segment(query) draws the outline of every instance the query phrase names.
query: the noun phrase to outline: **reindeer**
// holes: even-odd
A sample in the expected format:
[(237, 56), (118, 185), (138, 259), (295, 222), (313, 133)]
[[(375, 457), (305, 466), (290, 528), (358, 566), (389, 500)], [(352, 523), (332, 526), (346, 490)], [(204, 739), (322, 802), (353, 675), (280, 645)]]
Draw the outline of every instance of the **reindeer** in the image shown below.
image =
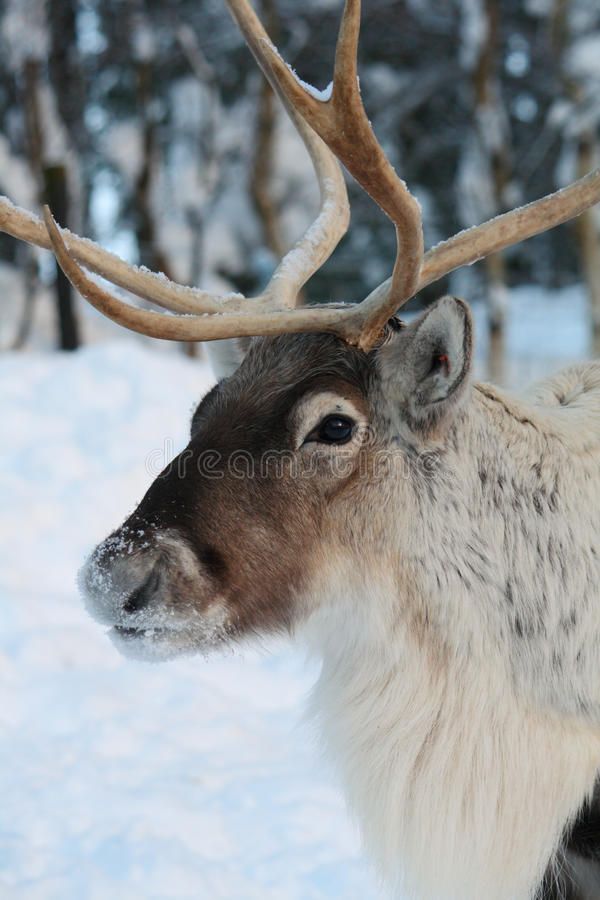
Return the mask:
[[(227, 1), (255, 56), (286, 106), (312, 158), (322, 194), (318, 217), (280, 264), (260, 297), (218, 296), (157, 279), (60, 228), (46, 209), (44, 223), (1, 200), (0, 227), (15, 236), (52, 250), (79, 293), (109, 317), (132, 330), (168, 340), (254, 339), (193, 413), (189, 446), (154, 482), (132, 516), (94, 550), (80, 577), (86, 604), (124, 654), (162, 659), (181, 653), (205, 652), (254, 633), (292, 632), (323, 662), (311, 704), (376, 868), (393, 895), (419, 900), (513, 900), (600, 897), (600, 815), (594, 789), (600, 762), (600, 363), (575, 366), (517, 396), (472, 380), (473, 319), (465, 302), (445, 296), (408, 325), (394, 315), (409, 297), (450, 271), (574, 217), (600, 199), (600, 170), (559, 192), (452, 238), (424, 254), (419, 206), (386, 159), (370, 127), (357, 87), (356, 56), (360, 16), (360, 0), (346, 0), (336, 53), (334, 84), (322, 98), (303, 86), (274, 49), (247, 0)], [(348, 227), (348, 201), (338, 159), (381, 206), (397, 228), (398, 252), (392, 277), (359, 304), (298, 307), (299, 289), (328, 257)], [(168, 315), (131, 306), (90, 279), (81, 265), (170, 311)]]

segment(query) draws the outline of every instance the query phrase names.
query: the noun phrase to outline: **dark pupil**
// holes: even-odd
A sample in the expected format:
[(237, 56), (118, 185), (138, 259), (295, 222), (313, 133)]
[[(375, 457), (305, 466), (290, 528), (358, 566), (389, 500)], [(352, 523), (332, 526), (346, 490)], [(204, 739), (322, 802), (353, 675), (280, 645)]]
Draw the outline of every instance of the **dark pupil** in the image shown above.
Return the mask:
[(328, 416), (321, 424), (319, 430), (319, 440), (328, 443), (344, 443), (350, 440), (352, 435), (353, 425), (352, 421), (346, 418), (338, 416)]

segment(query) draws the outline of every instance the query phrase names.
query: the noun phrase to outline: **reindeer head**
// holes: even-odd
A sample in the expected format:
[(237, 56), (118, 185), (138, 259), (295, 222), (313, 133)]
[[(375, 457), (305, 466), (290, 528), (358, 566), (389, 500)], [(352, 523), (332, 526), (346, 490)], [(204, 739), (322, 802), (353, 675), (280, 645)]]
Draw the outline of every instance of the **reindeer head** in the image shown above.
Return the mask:
[[(322, 557), (340, 558), (344, 552), (358, 569), (364, 556), (385, 550), (392, 539), (377, 522), (398, 480), (385, 468), (393, 458), (417, 477), (413, 460), (423, 452), (442, 447), (453, 415), (467, 397), (471, 336), (470, 317), (463, 303), (446, 298), (407, 328), (389, 318), (418, 290), (455, 269), (573, 217), (600, 199), (600, 172), (591, 173), (564, 190), (456, 236), (424, 254), (420, 207), (386, 158), (373, 133), (359, 95), (356, 62), (361, 0), (347, 0), (338, 39), (333, 87), (321, 97), (307, 90), (277, 53), (247, 0), (226, 0), (260, 66), (282, 100), (310, 154), (321, 189), (320, 213), (299, 242), (283, 259), (263, 293), (252, 300), (236, 295), (222, 297), (179, 286), (127, 265), (89, 242), (60, 231), (47, 209), (44, 224), (0, 199), (0, 229), (54, 251), (63, 270), (84, 297), (117, 323), (150, 336), (188, 341), (257, 337), (236, 373), (223, 381), (201, 402), (193, 419), (189, 446), (154, 483), (133, 516), (95, 551), (81, 578), (93, 614), (113, 626), (122, 646), (133, 649), (142, 644), (156, 655), (205, 647), (234, 634), (289, 627), (310, 611), (311, 583)], [(398, 251), (392, 277), (357, 304), (298, 307), (300, 288), (327, 259), (348, 227), (348, 199), (338, 158), (387, 214), (396, 227)], [(166, 315), (130, 306), (86, 276), (79, 262), (123, 287), (180, 315)]]
[(112, 636), (124, 652), (160, 658), (175, 653), (201, 650), (250, 633), (291, 629), (313, 610), (323, 561), (348, 560), (358, 569), (375, 554), (385, 554), (380, 531), (372, 525), (390, 497), (389, 479), (429, 477), (426, 467), (419, 473), (421, 455), (440, 448), (454, 414), (466, 396), (471, 353), (470, 313), (462, 302), (447, 297), (407, 328), (394, 320), (388, 326), (381, 347), (366, 354), (329, 335), (295, 335), (255, 340), (235, 373), (219, 382), (200, 403), (192, 419), (189, 445), (155, 481), (133, 515), (95, 550), (82, 573), (82, 587), (91, 613), (112, 627)]

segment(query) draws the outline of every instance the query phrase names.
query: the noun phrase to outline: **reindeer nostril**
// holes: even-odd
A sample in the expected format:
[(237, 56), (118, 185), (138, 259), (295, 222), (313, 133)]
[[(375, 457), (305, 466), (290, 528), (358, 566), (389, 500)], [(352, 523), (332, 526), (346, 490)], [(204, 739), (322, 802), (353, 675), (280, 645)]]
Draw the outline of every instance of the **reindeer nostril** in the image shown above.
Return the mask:
[(125, 614), (131, 615), (144, 609), (149, 603), (155, 594), (160, 584), (160, 571), (158, 561), (154, 566), (147, 579), (136, 589), (131, 593), (123, 605), (122, 609)]
[(220, 579), (225, 576), (227, 567), (224, 558), (217, 548), (211, 545), (204, 545), (198, 552), (198, 558), (210, 575)]

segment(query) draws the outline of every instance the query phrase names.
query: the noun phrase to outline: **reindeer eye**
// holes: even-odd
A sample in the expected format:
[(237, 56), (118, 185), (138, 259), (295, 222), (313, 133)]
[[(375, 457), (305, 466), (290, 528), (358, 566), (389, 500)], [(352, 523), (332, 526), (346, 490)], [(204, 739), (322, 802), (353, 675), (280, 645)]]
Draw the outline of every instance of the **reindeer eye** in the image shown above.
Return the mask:
[(344, 416), (334, 415), (330, 415), (323, 419), (321, 422), (311, 433), (306, 439), (305, 443), (312, 442), (317, 442), (329, 444), (346, 444), (352, 437), (355, 425), (354, 421)]

